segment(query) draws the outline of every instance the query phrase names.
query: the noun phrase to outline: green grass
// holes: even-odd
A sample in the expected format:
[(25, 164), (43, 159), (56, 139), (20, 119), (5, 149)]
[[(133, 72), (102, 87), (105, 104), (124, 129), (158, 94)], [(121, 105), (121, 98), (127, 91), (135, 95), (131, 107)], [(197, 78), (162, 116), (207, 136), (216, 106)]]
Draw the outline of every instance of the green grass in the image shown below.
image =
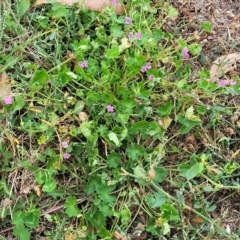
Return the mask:
[[(239, 167), (239, 105), (234, 103), (240, 91), (239, 77), (234, 78), (237, 84), (220, 86), (218, 82), (210, 82), (209, 66), (204, 65), (202, 47), (197, 38), (205, 32), (211, 33), (211, 25), (207, 22), (200, 23), (197, 35), (180, 35), (181, 31), (188, 23), (167, 31), (166, 22), (177, 17), (178, 11), (163, 1), (128, 1), (125, 16), (116, 15), (110, 6), (100, 13), (92, 12), (88, 9), (52, 4), (29, 8), (26, 0), (15, 3), (4, 0), (1, 5), (0, 34), (1, 39), (0, 62), (0, 73), (6, 72), (11, 82), (12, 104), (1, 102), (0, 133), (0, 238), (5, 239), (51, 239), (229, 239), (239, 239), (240, 231), (231, 225), (229, 234), (227, 220), (234, 211), (238, 213)], [(224, 201), (230, 201), (232, 205), (223, 211)], [(126, 24), (126, 15), (131, 18), (131, 24)], [(184, 56), (182, 49), (187, 49), (189, 56)], [(140, 39), (136, 39), (136, 33), (141, 33)], [(81, 65), (86, 60), (88, 65)]]

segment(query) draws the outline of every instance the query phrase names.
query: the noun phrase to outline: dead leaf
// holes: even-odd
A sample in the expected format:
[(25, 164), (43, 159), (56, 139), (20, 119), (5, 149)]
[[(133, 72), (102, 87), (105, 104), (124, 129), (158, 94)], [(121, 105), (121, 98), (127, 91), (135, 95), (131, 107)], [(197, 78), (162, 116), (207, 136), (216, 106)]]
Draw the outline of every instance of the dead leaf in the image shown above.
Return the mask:
[(228, 127), (224, 130), (224, 131), (226, 135), (231, 137), (234, 133), (235, 134), (234, 130), (232, 128)]
[(64, 240), (76, 240), (77, 238), (76, 234), (71, 233), (69, 234), (68, 234), (64, 236)]
[(167, 130), (167, 129), (170, 125), (172, 121), (173, 120), (169, 117), (164, 117), (166, 118), (162, 118), (158, 120), (159, 125), (162, 127), (163, 127), (163, 129)]
[(126, 236), (121, 235), (118, 231), (115, 231), (114, 234), (116, 240), (128, 240)]
[(202, 223), (205, 221), (200, 217), (196, 217), (192, 219), (191, 218), (191, 222), (196, 223)]
[(41, 196), (41, 191), (42, 193), (41, 189), (41, 185), (34, 185), (33, 188), (37, 195), (37, 196)]
[(152, 182), (155, 178), (155, 172), (154, 168), (151, 168), (148, 172), (148, 176)]
[(231, 160), (236, 158), (237, 154), (238, 156), (240, 152), (240, 149), (236, 150), (238, 151), (232, 153), (230, 160), (231, 158)]
[(218, 58), (214, 61), (212, 66), (210, 70), (210, 81), (216, 81), (218, 78), (222, 76), (228, 72), (233, 70), (236, 69), (237, 60), (240, 60), (240, 53), (232, 53), (234, 54), (225, 55)]
[(83, 112), (81, 112), (78, 114), (79, 116), (80, 121), (85, 122), (88, 118), (88, 117), (87, 113)]
[(20, 194), (26, 195), (30, 193), (31, 191), (31, 187), (27, 186), (23, 186), (20, 190)]
[(195, 147), (191, 144), (185, 144), (183, 148), (184, 151), (189, 152), (195, 152), (196, 151)]
[[(116, 14), (122, 14), (124, 13), (124, 9), (121, 3), (120, 4), (118, 0), (116, 5), (114, 5), (112, 4), (112, 0), (85, 0), (84, 2), (84, 6), (88, 9), (94, 11), (100, 12), (107, 6), (113, 6)], [(56, 2), (71, 6), (76, 3), (80, 3), (80, 0), (57, 0)], [(39, 6), (37, 5), (45, 4), (49, 3), (48, 0), (37, 0), (34, 6)]]
[(13, 201), (11, 199), (7, 198), (6, 198), (2, 200), (1, 205), (3, 208), (7, 208), (11, 206)]
[(4, 72), (0, 74), (0, 98), (2, 99), (6, 96), (10, 96), (11, 94), (11, 84), (9, 78), (8, 80), (8, 75)]
[(126, 38), (122, 38), (121, 41), (121, 46), (120, 44), (119, 49), (120, 53), (124, 51), (126, 49), (130, 47), (131, 47), (132, 44), (130, 42), (129, 43), (127, 38)]

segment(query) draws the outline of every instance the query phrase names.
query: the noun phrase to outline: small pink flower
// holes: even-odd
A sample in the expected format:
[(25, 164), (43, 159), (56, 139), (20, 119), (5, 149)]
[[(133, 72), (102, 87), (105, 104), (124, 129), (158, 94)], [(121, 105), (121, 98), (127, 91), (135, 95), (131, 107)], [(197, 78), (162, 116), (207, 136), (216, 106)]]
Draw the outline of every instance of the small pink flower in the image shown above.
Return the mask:
[(139, 70), (143, 73), (145, 73), (147, 71), (147, 67), (146, 66), (142, 66), (141, 70)]
[(86, 61), (83, 61), (83, 63), (84, 67), (88, 67), (88, 61), (84, 60)]
[(110, 105), (109, 104), (106, 108), (108, 112), (114, 112), (114, 106)]
[(156, 77), (154, 75), (150, 75), (149, 78), (151, 80), (152, 80)]
[(127, 25), (131, 24), (132, 21), (130, 17), (125, 17), (125, 24)]
[(151, 62), (147, 62), (146, 64), (146, 68), (149, 69), (151, 69)]
[(182, 51), (182, 53), (187, 60), (190, 56), (189, 53), (189, 50), (186, 48), (185, 47)]
[(128, 34), (128, 38), (130, 39), (133, 38), (133, 33), (132, 32)]
[(228, 79), (228, 84), (233, 85), (237, 84), (237, 82), (231, 79), (229, 81)]
[(112, 5), (116, 5), (117, 4), (117, 0), (112, 0)]
[(9, 105), (12, 104), (13, 100), (11, 96), (5, 96), (3, 100), (4, 100), (5, 104)]
[(69, 142), (66, 141), (62, 142), (62, 147), (66, 149), (67, 147), (68, 149), (68, 143)]
[(82, 68), (87, 68), (88, 66), (88, 61), (85, 60), (78, 65)]
[(222, 87), (227, 85), (228, 81), (224, 79), (221, 79), (218, 84), (220, 84), (218, 85)]
[(65, 159), (69, 159), (71, 155), (68, 153), (64, 153), (63, 158)]
[(138, 41), (141, 37), (141, 33), (139, 32), (137, 32), (135, 36)]

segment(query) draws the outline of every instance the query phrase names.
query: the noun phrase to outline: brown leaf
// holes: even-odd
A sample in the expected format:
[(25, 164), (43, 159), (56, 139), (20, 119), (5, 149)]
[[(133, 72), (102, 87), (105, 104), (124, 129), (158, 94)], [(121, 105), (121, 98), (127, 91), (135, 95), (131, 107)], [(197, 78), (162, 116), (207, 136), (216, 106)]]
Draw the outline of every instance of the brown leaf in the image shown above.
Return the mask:
[(11, 94), (11, 84), (9, 78), (8, 80), (8, 75), (4, 72), (0, 74), (0, 98), (2, 99), (6, 96), (10, 96)]
[(172, 119), (169, 117), (164, 117), (166, 118), (162, 118), (158, 120), (159, 125), (165, 130), (167, 130), (167, 128), (171, 125)]
[(88, 118), (88, 117), (87, 113), (83, 112), (81, 112), (78, 114), (79, 116), (80, 121), (85, 122)]
[(130, 47), (131, 47), (132, 44), (130, 42), (129, 43), (127, 38), (126, 38), (122, 38), (121, 41), (121, 45), (119, 45), (119, 49), (120, 53), (124, 51), (126, 49)]
[(70, 233), (68, 235), (67, 233), (64, 237), (64, 240), (76, 240), (77, 238), (76, 234)]
[(41, 191), (42, 193), (41, 189), (41, 185), (34, 185), (33, 188), (37, 195), (37, 196), (41, 196)]
[(236, 67), (237, 60), (240, 60), (240, 53), (232, 53), (234, 54), (225, 55), (218, 58), (214, 61), (212, 66), (210, 70), (210, 81), (216, 81), (217, 79), (225, 74), (230, 71), (234, 70)]
[(232, 128), (228, 127), (224, 130), (224, 131), (226, 135), (231, 137), (234, 133), (235, 134), (234, 130)]
[(26, 195), (30, 193), (31, 191), (31, 187), (27, 186), (23, 186), (20, 190), (20, 194)]
[(116, 240), (128, 240), (126, 236), (121, 235), (118, 231), (115, 231), (114, 234)]
[[(115, 5), (112, 4), (112, 0), (85, 0), (84, 3), (85, 7), (93, 11), (101, 12), (106, 6), (113, 6), (116, 14), (122, 14), (124, 13), (124, 9), (122, 5), (119, 2)], [(76, 3), (78, 3), (81, 1), (77, 0), (57, 0), (56, 2), (71, 6)], [(48, 1), (46, 0), (37, 0), (35, 4), (33, 5), (35, 6), (48, 3)]]
[(202, 223), (205, 221), (200, 217), (194, 217), (192, 220), (191, 218), (191, 222), (196, 223)]
[(152, 182), (155, 178), (155, 172), (154, 168), (151, 168), (148, 172), (148, 176)]
[(240, 149), (236, 150), (238, 151), (232, 153), (231, 156), (231, 160), (236, 158), (236, 156), (238, 156), (240, 152)]

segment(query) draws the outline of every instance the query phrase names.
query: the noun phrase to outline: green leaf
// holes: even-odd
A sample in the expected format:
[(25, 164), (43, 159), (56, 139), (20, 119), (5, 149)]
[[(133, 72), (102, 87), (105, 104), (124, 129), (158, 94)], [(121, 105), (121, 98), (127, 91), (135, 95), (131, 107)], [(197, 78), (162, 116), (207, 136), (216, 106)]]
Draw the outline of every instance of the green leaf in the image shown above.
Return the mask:
[(41, 90), (45, 85), (46, 87), (46, 83), (49, 79), (49, 76), (47, 72), (43, 69), (39, 70), (37, 70), (34, 75), (31, 81), (30, 82), (30, 90), (34, 91), (33, 92)]
[(161, 206), (162, 204), (166, 202), (167, 199), (165, 195), (161, 192), (158, 192), (153, 195), (154, 194), (148, 194), (146, 198), (147, 203), (153, 208), (157, 208)]
[(20, 18), (26, 13), (30, 6), (30, 0), (20, 0), (17, 6), (17, 12)]
[(35, 176), (36, 180), (38, 184), (43, 184), (47, 179), (47, 173), (44, 171), (41, 170), (37, 172)]
[(121, 161), (121, 155), (117, 153), (112, 153), (108, 155), (107, 158), (107, 163), (110, 168), (116, 168), (120, 165)]
[(204, 164), (202, 163), (198, 163), (193, 166), (187, 171), (186, 176), (187, 180), (193, 179), (195, 177), (202, 172), (204, 168)]
[(163, 105), (158, 108), (158, 114), (160, 117), (164, 117), (169, 115), (170, 114), (172, 109), (173, 109), (172, 102), (168, 102), (164, 105)]
[(64, 206), (66, 214), (70, 217), (76, 217), (79, 213), (80, 215), (80, 211), (77, 206), (77, 200), (75, 196), (68, 196), (66, 200)]
[(178, 12), (176, 8), (170, 6), (169, 9), (168, 13), (168, 17), (172, 18), (177, 16), (178, 14)]
[(210, 78), (210, 73), (207, 69), (203, 69), (203, 70), (198, 71), (198, 75), (202, 78), (206, 78), (206, 79)]
[(14, 110), (12, 111), (17, 111), (21, 110), (24, 106), (25, 104), (24, 97), (22, 96), (17, 96), (15, 97), (14, 106)]
[(170, 221), (178, 221), (180, 219), (179, 216), (178, 212), (174, 206), (172, 204), (168, 203), (163, 203), (160, 207), (160, 209), (162, 213), (162, 217), (167, 220)]
[(125, 207), (122, 211), (121, 209), (120, 215), (122, 224), (127, 225), (131, 220), (131, 212), (127, 206), (125, 206)]
[(201, 45), (196, 43), (194, 43), (190, 45), (189, 48), (190, 53), (195, 56), (200, 54), (200, 53), (202, 49)]
[(134, 168), (134, 174), (136, 177), (135, 181), (143, 185), (144, 185), (148, 184), (147, 179), (146, 181), (147, 177), (147, 174), (145, 170), (144, 171), (143, 167), (138, 165), (138, 166)]
[(24, 222), (27, 227), (32, 228), (36, 228), (39, 224), (39, 220), (41, 213), (42, 212), (38, 209), (34, 209), (30, 211), (26, 213), (25, 212), (25, 217)]
[(116, 146), (120, 146), (120, 142), (117, 136), (114, 132), (110, 132), (108, 135), (110, 141), (114, 142)]
[(124, 32), (122, 30), (121, 26), (116, 24), (115, 24), (111, 26), (111, 32), (113, 37), (118, 38), (122, 36)]
[(163, 167), (154, 167), (155, 172), (155, 176), (154, 181), (156, 184), (163, 182), (168, 173), (166, 169)]
[(93, 122), (89, 122), (85, 121), (87, 122), (83, 122), (80, 126), (81, 133), (85, 136), (84, 137), (88, 138), (89, 137), (92, 135), (91, 132), (90, 128), (92, 123)]
[(100, 199), (104, 202), (110, 205), (113, 204), (116, 199), (116, 197), (110, 194), (115, 188), (116, 187), (112, 185), (110, 186), (106, 185), (108, 184), (103, 184), (99, 185), (98, 183), (98, 186), (96, 190)]
[(45, 184), (43, 186), (42, 191), (45, 192), (51, 192), (55, 189), (57, 184), (56, 183), (56, 182), (52, 180), (50, 181), (45, 182)]
[(116, 46), (113, 46), (110, 50), (109, 48), (106, 52), (106, 57), (111, 59), (112, 58), (117, 58), (119, 55), (120, 54), (119, 47), (115, 45)]
[(205, 32), (210, 33), (212, 30), (212, 26), (210, 22), (208, 21), (203, 21), (201, 24), (202, 27), (204, 31), (207, 31)]
[(54, 4), (52, 7), (52, 17), (55, 18), (67, 17), (67, 16), (69, 12), (67, 8), (66, 7), (59, 4), (54, 5), (56, 4)]
[(180, 163), (182, 164), (178, 165), (178, 168), (177, 168), (179, 172), (180, 172), (182, 176), (186, 177), (186, 174), (190, 167), (191, 166), (187, 163)]
[(201, 121), (192, 121), (188, 119), (181, 115), (179, 115), (178, 118), (178, 122), (179, 122), (183, 125), (180, 130), (180, 134), (185, 134), (189, 132), (194, 126), (200, 125)]
[(13, 218), (12, 223), (15, 225), (19, 225), (24, 223), (24, 219), (25, 215), (24, 212), (23, 212), (19, 210), (20, 211), (18, 211), (13, 214)]
[(82, 101), (78, 101), (75, 106), (73, 112), (75, 114), (79, 114), (82, 110), (84, 107), (84, 102)]
[(30, 238), (30, 233), (27, 228), (25, 228), (23, 224), (19, 224), (21, 225), (17, 225), (13, 230), (13, 235), (17, 237), (19, 237), (20, 240), (29, 240)]
[(133, 144), (129, 147), (127, 147), (127, 149), (128, 157), (133, 160), (137, 160), (140, 157), (144, 155), (145, 151), (144, 147), (140, 145), (134, 144)]

